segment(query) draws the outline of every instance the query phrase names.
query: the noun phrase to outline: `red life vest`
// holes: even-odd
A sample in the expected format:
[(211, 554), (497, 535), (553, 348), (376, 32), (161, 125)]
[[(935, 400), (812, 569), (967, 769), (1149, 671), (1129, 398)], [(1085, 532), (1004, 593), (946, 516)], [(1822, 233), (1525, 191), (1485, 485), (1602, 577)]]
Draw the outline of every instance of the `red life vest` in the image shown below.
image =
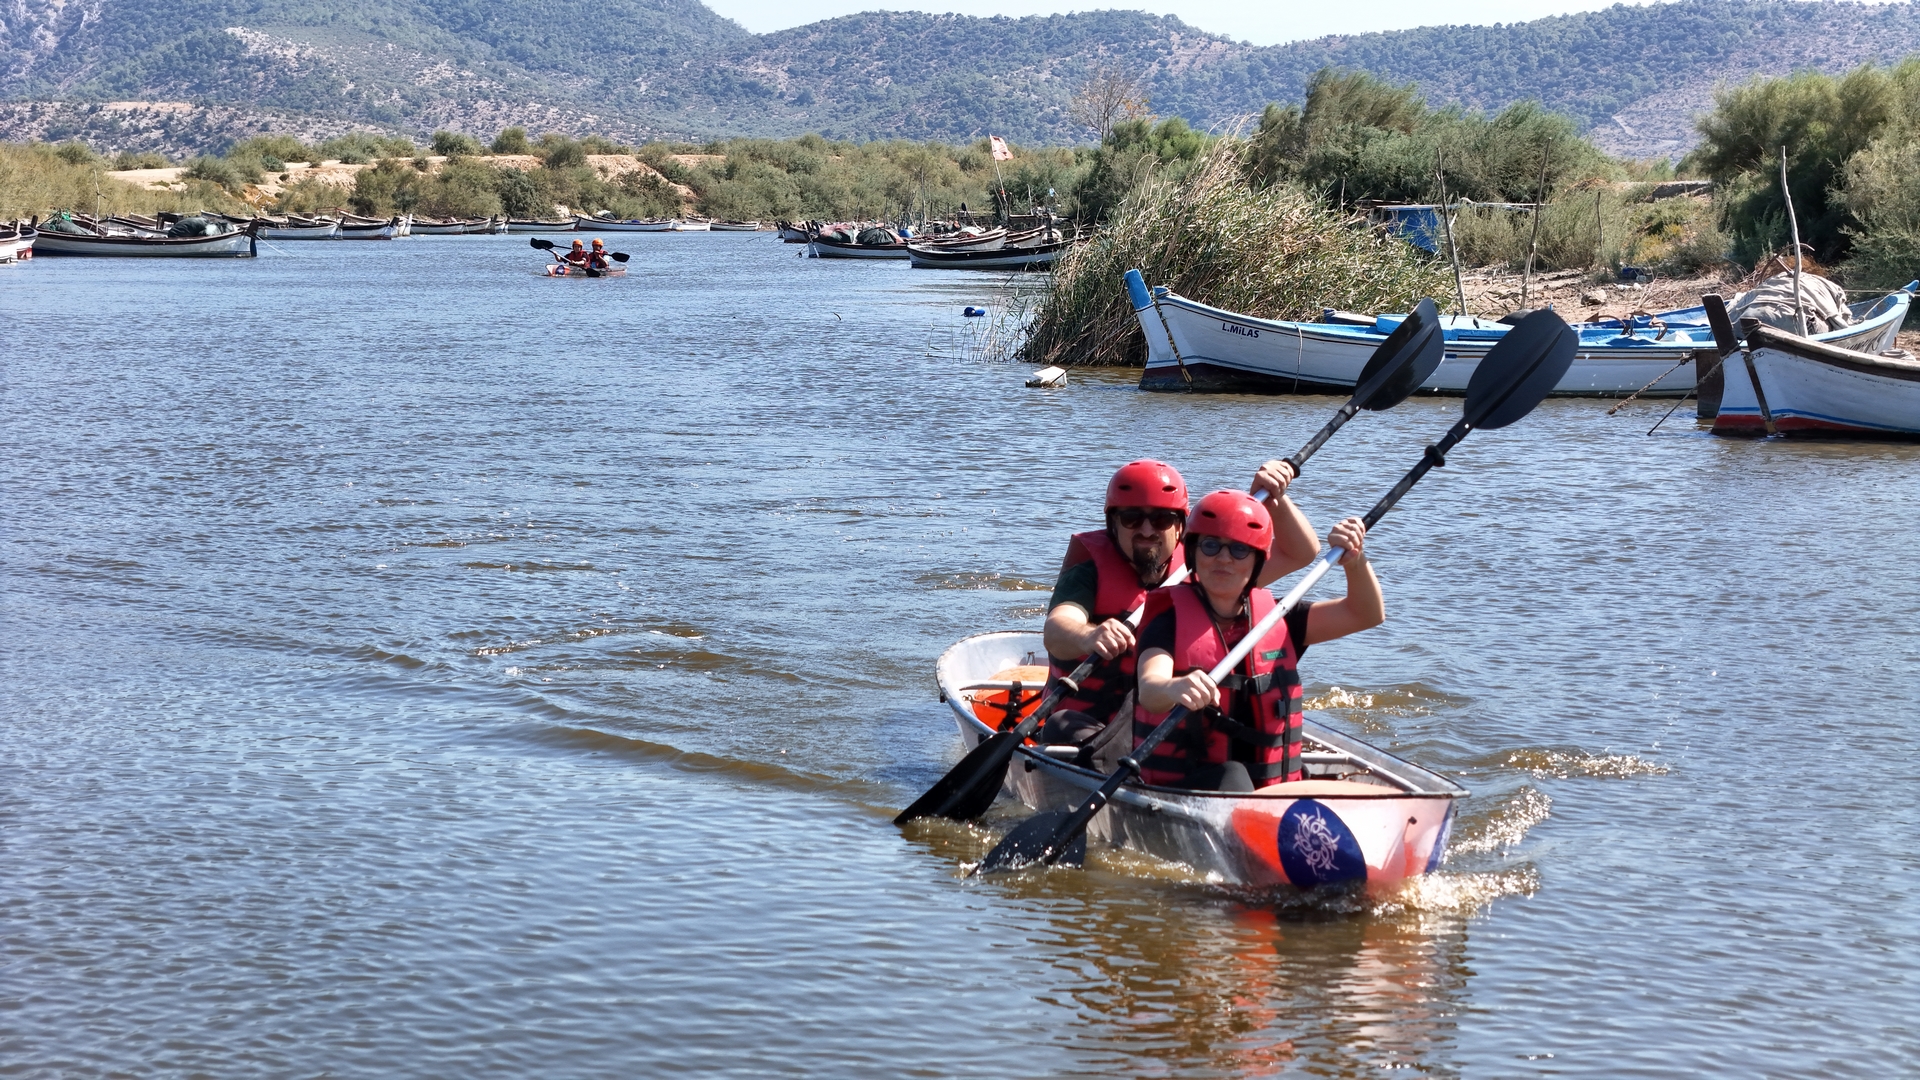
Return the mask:
[[(1128, 615), (1149, 594), (1131, 560), (1125, 557), (1104, 529), (1073, 535), (1064, 562), (1064, 569), (1092, 560), (1097, 574), (1097, 590), (1093, 611), (1087, 612), (1090, 626)], [(1134, 688), (1136, 656), (1133, 651), (1105, 663), (1097, 663), (1093, 672), (1080, 683), (1079, 693), (1068, 691), (1054, 711), (1078, 710), (1103, 722), (1111, 718)], [(1070, 673), (1085, 659), (1071, 661), (1049, 656), (1049, 685)], [(1184, 548), (1176, 543), (1168, 566), (1184, 563)]]
[[(1256, 788), (1301, 778), (1302, 689), (1297, 672), (1298, 653), (1283, 618), (1220, 684), (1221, 705), (1190, 714), (1142, 763), (1141, 777), (1146, 783), (1179, 786), (1192, 766), (1243, 760)], [(1149, 597), (1143, 626), (1170, 607), (1174, 614), (1173, 675), (1210, 670), (1231, 651), (1198, 584), (1188, 583), (1154, 591)], [(1265, 588), (1253, 588), (1248, 598), (1250, 624), (1260, 622), (1277, 603)], [(1150, 713), (1136, 704), (1134, 733), (1137, 746), (1168, 714)], [(1233, 755), (1230, 743), (1236, 741), (1250, 745), (1252, 754)]]

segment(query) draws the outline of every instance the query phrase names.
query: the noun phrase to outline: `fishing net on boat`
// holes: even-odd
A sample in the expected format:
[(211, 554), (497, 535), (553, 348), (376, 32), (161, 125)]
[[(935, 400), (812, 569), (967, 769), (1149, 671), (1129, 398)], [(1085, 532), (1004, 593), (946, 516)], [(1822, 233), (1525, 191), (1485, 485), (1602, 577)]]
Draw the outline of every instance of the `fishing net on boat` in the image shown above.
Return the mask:
[(889, 229), (878, 227), (868, 227), (860, 231), (857, 238), (857, 243), (863, 246), (889, 246), (901, 243), (898, 235)]
[(167, 236), (175, 238), (183, 238), (221, 235), (225, 230), (221, 225), (199, 216), (188, 216), (175, 222), (167, 229)]

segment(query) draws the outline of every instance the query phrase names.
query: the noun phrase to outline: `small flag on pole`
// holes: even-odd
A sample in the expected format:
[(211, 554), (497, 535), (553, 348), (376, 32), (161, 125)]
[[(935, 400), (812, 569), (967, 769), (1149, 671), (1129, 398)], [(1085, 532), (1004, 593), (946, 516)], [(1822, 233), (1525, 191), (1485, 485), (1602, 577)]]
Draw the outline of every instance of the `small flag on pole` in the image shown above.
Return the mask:
[(1011, 160), (1013, 156), (1004, 139), (999, 136), (990, 136), (990, 143), (992, 158), (996, 161), (1006, 161)]

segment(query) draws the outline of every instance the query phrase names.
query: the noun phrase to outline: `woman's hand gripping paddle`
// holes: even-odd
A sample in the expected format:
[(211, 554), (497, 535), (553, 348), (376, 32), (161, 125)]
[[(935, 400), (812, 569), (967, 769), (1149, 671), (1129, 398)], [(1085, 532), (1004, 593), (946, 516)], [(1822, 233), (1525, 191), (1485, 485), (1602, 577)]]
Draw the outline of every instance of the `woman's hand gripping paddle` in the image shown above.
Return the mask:
[[(1445, 453), (1474, 429), (1495, 429), (1512, 424), (1534, 409), (1570, 367), (1578, 347), (1578, 336), (1553, 311), (1540, 310), (1520, 321), (1480, 362), (1470, 380), (1462, 416), (1438, 443), (1428, 445), (1420, 461), (1363, 518), (1368, 531), (1431, 469), (1445, 463)], [(1085, 829), (1093, 816), (1106, 806), (1118, 789), (1138, 774), (1141, 761), (1188, 716), (1188, 710), (1177, 706), (1080, 806), (1071, 811), (1048, 811), (1036, 814), (1009, 833), (984, 859), (976, 871), (992, 872), (1061, 861), (1077, 866), (1083, 858)], [(1345, 553), (1331, 547), (1298, 583), (1208, 674), (1216, 682), (1227, 676)]]
[[(1092, 673), (1099, 656), (1095, 653), (1051, 689), (1031, 714), (1010, 730), (997, 733), (974, 748), (939, 781), (893, 820), (900, 825), (923, 816), (940, 816), (963, 821), (977, 819), (997, 799), (1014, 751), (1036, 732), (1066, 694)], [(1358, 410), (1382, 411), (1400, 403), (1435, 371), (1444, 354), (1437, 309), (1431, 300), (1422, 300), (1413, 313), (1378, 347), (1361, 373), (1355, 394), (1300, 451), (1288, 459), (1297, 476), (1304, 463)], [(1176, 584), (1186, 573), (1185, 566), (1177, 568), (1165, 584)], [(1142, 609), (1137, 608), (1126, 618), (1136, 626)]]
[[(566, 266), (565, 260), (556, 251), (557, 245), (552, 242), (539, 237), (529, 237), (529, 243), (532, 248), (547, 251), (554, 254), (555, 260)], [(631, 258), (627, 253), (615, 252), (609, 252), (608, 257), (617, 262), (626, 263)], [(603, 271), (588, 267), (584, 267), (587, 276), (592, 277), (603, 276)]]

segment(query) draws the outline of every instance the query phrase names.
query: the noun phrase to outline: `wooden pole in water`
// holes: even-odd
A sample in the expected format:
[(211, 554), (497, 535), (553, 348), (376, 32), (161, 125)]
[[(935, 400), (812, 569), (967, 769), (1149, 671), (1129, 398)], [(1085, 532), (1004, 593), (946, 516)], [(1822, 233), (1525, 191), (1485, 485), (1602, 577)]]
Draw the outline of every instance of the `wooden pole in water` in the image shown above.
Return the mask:
[(1795, 260), (1793, 275), (1794, 297), (1798, 334), (1803, 337), (1807, 336), (1808, 329), (1801, 291), (1801, 277), (1803, 261), (1795, 211), (1791, 198), (1787, 174), (1787, 148), (1782, 144), (1780, 152), (1781, 185), (1790, 225), (1790, 237), (1794, 248)]
[(1535, 259), (1540, 221), (1543, 208), (1550, 156), (1550, 143), (1545, 143), (1543, 147), (1542, 168), (1533, 213), (1532, 232), (1526, 264), (1523, 276), (1523, 286), (1520, 304), (1520, 310), (1526, 310), (1529, 293), (1530, 278)]
[(1444, 173), (1442, 159), (1437, 154), (1436, 161), (1436, 175), (1439, 183), (1440, 201), (1440, 214), (1449, 250), (1456, 287), (1456, 294), (1459, 314), (1464, 318), (1467, 314), (1458, 253), (1451, 227), (1450, 213), (1447, 194), (1444, 183)]

